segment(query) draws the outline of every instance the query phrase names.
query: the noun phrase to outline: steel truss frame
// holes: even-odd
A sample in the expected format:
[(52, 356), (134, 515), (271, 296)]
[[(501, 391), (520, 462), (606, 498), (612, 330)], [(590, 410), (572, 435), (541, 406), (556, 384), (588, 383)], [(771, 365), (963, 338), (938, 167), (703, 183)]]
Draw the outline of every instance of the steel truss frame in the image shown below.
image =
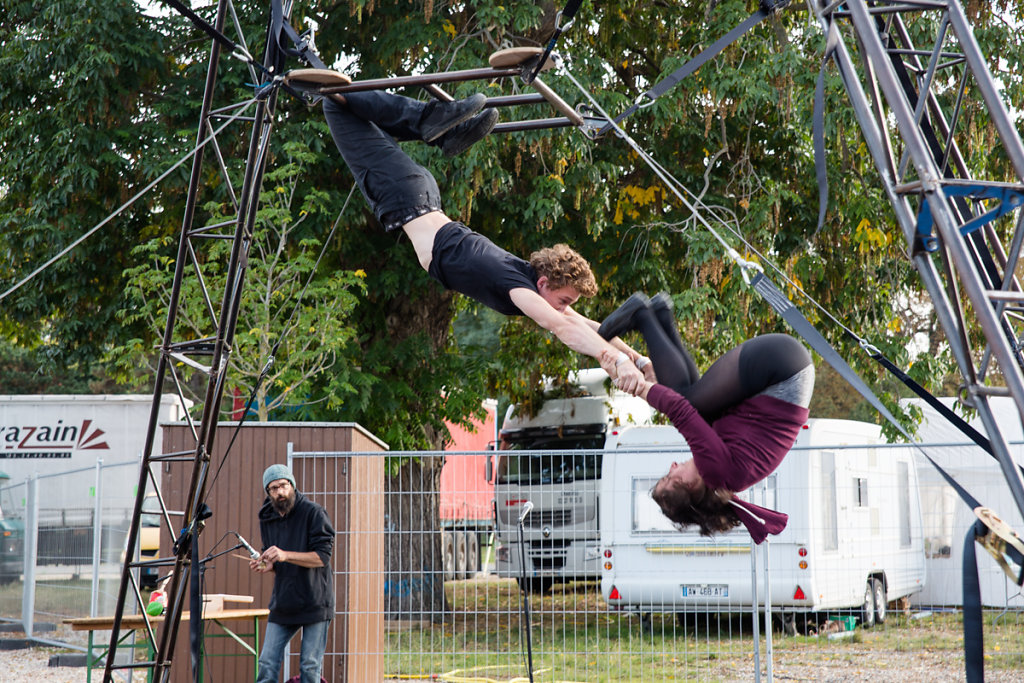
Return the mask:
[[(284, 35), (275, 35), (273, 12), (267, 28), (264, 61), (258, 66), (251, 59), (232, 0), (219, 0), (214, 21), (208, 27), (223, 35), (230, 21), (238, 48), (230, 56), (248, 62), (250, 82), (263, 83), (252, 100), (215, 108), (216, 84), (225, 41), (212, 41), (193, 161), (165, 327), (159, 351), (152, 406), (104, 672), (104, 682), (113, 681), (115, 672), (149, 669), (150, 679), (163, 683), (169, 679), (182, 613), (187, 602), (194, 615), (200, 610), (200, 572), (203, 561), (196, 548), (210, 510), (206, 503), (214, 441), (224, 398), (225, 383), (247, 271), (262, 181), (268, 158), (278, 95), (282, 87), (301, 98), (332, 96), (350, 91), (420, 85), (437, 99), (453, 100), (438, 84), (472, 80), (485, 80), (528, 75), (534, 62), (507, 68), (490, 68), (357, 82), (343, 87), (304, 89), (286, 84), (285, 60), (296, 54), (280, 47)], [(153, 454), (161, 397), (168, 379), (184, 404), (183, 377), (176, 364), (184, 364), (208, 379), (199, 417), (185, 416), (196, 444), (193, 450), (159, 454)], [(537, 93), (488, 98), (486, 106), (503, 107), (548, 102), (562, 117), (498, 123), (497, 132), (595, 125), (594, 121), (581, 116), (538, 78), (529, 82)], [(175, 556), (155, 560), (135, 561), (143, 503), (149, 490), (157, 491), (163, 527), (170, 535)], [(235, 212), (233, 218), (199, 226), (195, 224), (205, 170), (205, 146), (213, 147), (213, 162)], [(135, 569), (154, 566), (172, 571), (160, 633), (147, 615)], [(182, 513), (170, 513), (156, 483), (153, 466), (174, 463), (192, 466), (186, 507)], [(151, 661), (117, 663), (117, 649), (135, 630), (122, 630), (129, 590), (145, 620), (143, 634), (155, 655)], [(218, 137), (235, 120), (251, 123), (248, 150), (240, 190), (236, 192)], [(179, 339), (179, 314), (187, 278), (192, 278), (203, 299), (209, 332), (199, 337)], [(217, 241), (231, 241), (227, 264), (217, 262), (213, 267), (227, 274), (218, 303), (208, 288), (203, 248)], [(270, 0), (283, 11), (285, 24), (289, 19), (293, 0)], [(201, 619), (190, 619), (194, 639), (201, 637)], [(315, 62), (306, 43), (298, 53)], [(180, 524), (171, 520), (181, 514)]]
[[(278, 89), (267, 89), (255, 101), (214, 109), (214, 101), (223, 46), (213, 40), (208, 66), (195, 152), (189, 184), (166, 323), (155, 377), (153, 401), (136, 499), (103, 679), (110, 682), (116, 669), (150, 668), (153, 681), (168, 681), (179, 626), (190, 583), (197, 583), (199, 564), (196, 548), (208, 510), (205, 500), (214, 439), (216, 435), (227, 370), (247, 268), (262, 179), (266, 166)], [(132, 568), (146, 565), (173, 568), (160, 638), (147, 616), (145, 634), (154, 652), (152, 661), (116, 663), (117, 646), (129, 635), (120, 633), (129, 586), (144, 615), (145, 606)], [(200, 419), (185, 416), (195, 440), (195, 450), (164, 454), (153, 454), (160, 399), (168, 378), (183, 402), (182, 376), (175, 363), (182, 363), (208, 377)], [(173, 559), (134, 563), (143, 500), (151, 483), (159, 498), (165, 528), (170, 531), (175, 553)], [(206, 144), (213, 143), (215, 162), (236, 214), (233, 219), (209, 225), (194, 225), (204, 170), (204, 152)], [(236, 192), (217, 139), (216, 121), (227, 117), (251, 122), (250, 141), (240, 191)], [(181, 525), (172, 524), (154, 476), (152, 465), (171, 462), (192, 463), (189, 492)], [(209, 333), (199, 338), (176, 340), (183, 281), (194, 276), (205, 303)], [(226, 266), (226, 283), (217, 306), (203, 276), (203, 249), (219, 239), (232, 242)], [(213, 26), (223, 33), (230, 13), (240, 44), (245, 41), (231, 0), (219, 0)], [(280, 73), (286, 56), (274, 40), (268, 40), (263, 65), (273, 73)], [(192, 609), (195, 614), (200, 588), (192, 585)], [(251, 82), (264, 80), (249, 63)], [(201, 629), (201, 619), (191, 619), (193, 629)], [(244, 112), (254, 104), (255, 112), (247, 117)], [(221, 231), (234, 226), (231, 233)]]
[[(1024, 417), (1024, 295), (1017, 277), (1024, 235), (1024, 222), (1020, 209), (1024, 194), (1024, 147), (958, 0), (844, 1), (810, 0), (814, 11), (834, 49), (831, 53), (908, 247), (908, 253), (930, 296), (964, 381), (962, 399), (978, 411), (1018, 508), (1024, 516), (1024, 483), (988, 402), (991, 396), (1011, 396)], [(1012, 181), (980, 177), (964, 155), (964, 102), (972, 95), (978, 94), (997, 132), (1000, 149), (1012, 168)], [(984, 349), (972, 348), (970, 331), (980, 328), (985, 338)], [(915, 42), (920, 35), (931, 36), (930, 44), (920, 46)]]

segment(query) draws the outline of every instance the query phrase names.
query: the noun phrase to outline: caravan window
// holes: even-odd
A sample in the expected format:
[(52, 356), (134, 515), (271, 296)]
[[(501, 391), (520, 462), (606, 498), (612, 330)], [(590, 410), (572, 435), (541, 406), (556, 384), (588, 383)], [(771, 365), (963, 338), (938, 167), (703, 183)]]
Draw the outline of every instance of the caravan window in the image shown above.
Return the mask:
[(631, 530), (634, 534), (641, 533), (660, 533), (676, 531), (675, 527), (671, 521), (662, 513), (660, 508), (650, 495), (651, 490), (660, 478), (660, 476), (650, 476), (648, 477), (635, 477), (632, 482), (631, 501)]
[(858, 477), (854, 478), (855, 500), (855, 505), (858, 507), (868, 507), (868, 480), (865, 478)]
[(899, 501), (899, 521), (900, 547), (910, 547), (911, 543), (910, 516), (910, 487), (909, 466), (907, 462), (897, 462), (897, 481)]
[(824, 551), (838, 550), (838, 538), (835, 459), (835, 453), (826, 451), (821, 453), (819, 464), (819, 486), (821, 505), (821, 515), (822, 547)]

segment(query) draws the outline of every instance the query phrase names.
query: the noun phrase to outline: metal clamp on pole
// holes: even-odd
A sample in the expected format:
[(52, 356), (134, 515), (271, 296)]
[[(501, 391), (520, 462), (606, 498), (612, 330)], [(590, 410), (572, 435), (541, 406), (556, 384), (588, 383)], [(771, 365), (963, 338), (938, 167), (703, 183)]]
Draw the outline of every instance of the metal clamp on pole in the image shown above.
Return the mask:
[[(976, 536), (976, 540), (995, 560), (1003, 570), (1005, 574), (1019, 586), (1024, 585), (1024, 542), (994, 511), (986, 507), (976, 507), (973, 512), (988, 529), (988, 533), (983, 536)], [(1015, 571), (1010, 565), (1011, 562), (1019, 566), (1019, 571)]]

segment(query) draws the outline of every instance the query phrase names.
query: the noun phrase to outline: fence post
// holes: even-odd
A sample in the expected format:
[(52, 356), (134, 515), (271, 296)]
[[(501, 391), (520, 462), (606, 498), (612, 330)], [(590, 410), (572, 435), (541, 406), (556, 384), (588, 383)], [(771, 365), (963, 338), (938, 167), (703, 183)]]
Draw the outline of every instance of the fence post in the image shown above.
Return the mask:
[(770, 542), (767, 536), (763, 542), (764, 564), (765, 606), (766, 661), (768, 683), (773, 683), (773, 627), (772, 614), (770, 568)]
[(760, 610), (758, 596), (757, 553), (757, 546), (751, 537), (750, 542), (751, 572), (751, 582), (752, 623), (754, 654), (754, 669), (755, 675), (754, 680), (758, 683), (761, 681), (760, 657)]
[[(773, 683), (773, 631), (771, 589), (770, 554), (770, 540), (767, 536), (763, 542), (765, 602), (766, 666), (768, 683)], [(767, 498), (767, 479), (760, 483), (760, 505), (769, 506)], [(775, 507), (774, 499), (770, 507)]]
[(24, 546), (24, 576), (22, 610), (22, 626), (26, 637), (32, 637), (34, 626), (35, 583), (39, 521), (38, 516), (39, 505), (38, 496), (38, 482), (36, 472), (32, 474), (27, 482), (26, 489), (27, 495)]
[(103, 458), (97, 458), (94, 490), (93, 531), (92, 564), (90, 616), (96, 618), (98, 608), (99, 580), (102, 540), (102, 480)]
[[(283, 657), (283, 664), (282, 671), (284, 680), (289, 680), (291, 676), (290, 667), (291, 655), (292, 655), (290, 647), (291, 639), (286, 645)], [(290, 471), (294, 472), (294, 443), (290, 441), (286, 445), (286, 465)]]

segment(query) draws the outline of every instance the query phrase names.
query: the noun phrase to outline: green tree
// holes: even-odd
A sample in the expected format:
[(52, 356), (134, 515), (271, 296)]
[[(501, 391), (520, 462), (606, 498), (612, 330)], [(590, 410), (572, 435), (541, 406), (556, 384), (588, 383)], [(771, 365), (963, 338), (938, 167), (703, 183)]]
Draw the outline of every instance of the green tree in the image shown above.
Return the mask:
[[(319, 403), (338, 403), (344, 398), (336, 394), (320, 395), (314, 380), (329, 373), (337, 390), (352, 381), (351, 350), (356, 332), (347, 321), (363, 288), (363, 272), (315, 270), (333, 216), (327, 213), (328, 193), (304, 182), (306, 165), (316, 157), (302, 139), (283, 142), (284, 158), (266, 174), (250, 257), (245, 296), (240, 308), (225, 398), (247, 398), (254, 391), (254, 405), (259, 421), (266, 421), (271, 413), (286, 408), (295, 416), (314, 410)], [(140, 264), (127, 270), (129, 304), (119, 317), (130, 327), (141, 320), (149, 330), (159, 330), (167, 317), (167, 304), (173, 282), (177, 244), (168, 236), (148, 241), (132, 250)], [(218, 240), (208, 252), (196, 256), (204, 278), (184, 277), (175, 333), (177, 340), (202, 338), (212, 328), (211, 310), (219, 301), (208, 301), (204, 291), (215, 297), (226, 288), (225, 266), (232, 243)], [(110, 352), (124, 383), (139, 381), (139, 358), (148, 360), (143, 378), (156, 372), (155, 358), (148, 357), (144, 339), (134, 339)], [(196, 402), (202, 402), (207, 376), (180, 362), (175, 369)], [(227, 206), (214, 203), (206, 207), (215, 222), (224, 220)]]
[[(0, 277), (5, 289), (93, 227), (157, 175), (179, 122), (165, 98), (176, 71), (171, 26), (180, 22), (143, 16), (134, 0), (27, 2), (6, 2), (0, 25)], [(4, 301), (0, 332), (24, 347), (47, 347), (48, 374), (58, 375), (97, 363), (108, 346), (125, 333), (114, 317), (124, 305), (122, 270), (132, 262), (130, 252), (140, 238), (154, 233), (150, 210), (161, 201), (155, 194), (136, 211), (129, 212)]]
[[(777, 282), (870, 382), (880, 382), (880, 371), (801, 295), (801, 290), (906, 368), (912, 360), (904, 342), (911, 323), (928, 333), (935, 325), (904, 314), (919, 289), (892, 214), (834, 70), (828, 69), (827, 141), (831, 202), (826, 228), (816, 235), (817, 197), (810, 132), (812, 92), (825, 41), (803, 7), (796, 5), (751, 32), (625, 124), (631, 136), (720, 217), (711, 224), (745, 257), (778, 266)], [(192, 146), (208, 41), (179, 17), (143, 20), (129, 0), (102, 3), (59, 0), (42, 6), (16, 1), (0, 22), (0, 279), (13, 281), (100, 219)], [(407, 150), (439, 176), (446, 210), (519, 256), (556, 242), (568, 242), (591, 260), (602, 294), (578, 305), (583, 314), (599, 320), (635, 289), (674, 291), (677, 317), (702, 366), (741, 339), (786, 327), (747, 287), (715, 238), (672, 197), (630, 148), (612, 135), (594, 142), (572, 129), (497, 134), (454, 160), (443, 159), (436, 149), (409, 142)], [(411, 248), (384, 234), (361, 199), (342, 209), (352, 180), (324, 129), (320, 112), (283, 96), (271, 157), (285, 161), (284, 142), (303, 139), (310, 148), (298, 197), (316, 187), (325, 192), (324, 217), (340, 212), (343, 235), (330, 249), (317, 284), (336, 273), (367, 273), (350, 322), (358, 332), (356, 343), (339, 348), (333, 369), (310, 379), (308, 396), (328, 399), (305, 410), (313, 418), (358, 421), (397, 449), (437, 448), (445, 439), (444, 421), (463, 421), (487, 395), (534, 401), (541, 379), (588, 363), (521, 318), (502, 321), (498, 346), (489, 354), (462, 354), (450, 326), (454, 317), (477, 306), (443, 290), (420, 269)], [(555, 3), (422, 4), (355, 0), (296, 4), (293, 26), (309, 15), (320, 25), (317, 42), (324, 59), (354, 77), (367, 78), (479, 67), (496, 48), (546, 43), (558, 8)], [(144, 277), (131, 247), (174, 234), (180, 222), (186, 172), (174, 174), (140, 209), (113, 225), (5, 306), (3, 334), (28, 348), (47, 343), (64, 366), (102, 357), (115, 343), (147, 349), (160, 334), (142, 314), (112, 325), (118, 311), (131, 305), (124, 294), (128, 279)], [(755, 10), (754, 0), (627, 2), (588, 4), (558, 45), (573, 76), (612, 115)], [(1005, 23), (1020, 25), (1018, 4), (971, 2), (967, 6), (1012, 109), (1023, 107), (1021, 42)], [(440, 556), (430, 498), (423, 497), (425, 516), (403, 511), (403, 539), (422, 537), (412, 563), (426, 568)], [(983, 108), (969, 101), (966, 120), (977, 141), (969, 160), (990, 170), (1006, 169), (1005, 159), (986, 153), (992, 130)], [(940, 343), (910, 371), (925, 386), (937, 386), (951, 367)], [(446, 85), (455, 96), (529, 91), (517, 80)], [(390, 486), (399, 491), (402, 480), (436, 483), (436, 473), (411, 471), (422, 464), (394, 461)], [(572, 105), (588, 101), (567, 77), (553, 72), (542, 77)], [(243, 68), (218, 78), (220, 95), (251, 93)], [(251, 2), (240, 15), (251, 35), (261, 35), (267, 8)], [(504, 120), (551, 116), (550, 106), (540, 105), (502, 111)]]

